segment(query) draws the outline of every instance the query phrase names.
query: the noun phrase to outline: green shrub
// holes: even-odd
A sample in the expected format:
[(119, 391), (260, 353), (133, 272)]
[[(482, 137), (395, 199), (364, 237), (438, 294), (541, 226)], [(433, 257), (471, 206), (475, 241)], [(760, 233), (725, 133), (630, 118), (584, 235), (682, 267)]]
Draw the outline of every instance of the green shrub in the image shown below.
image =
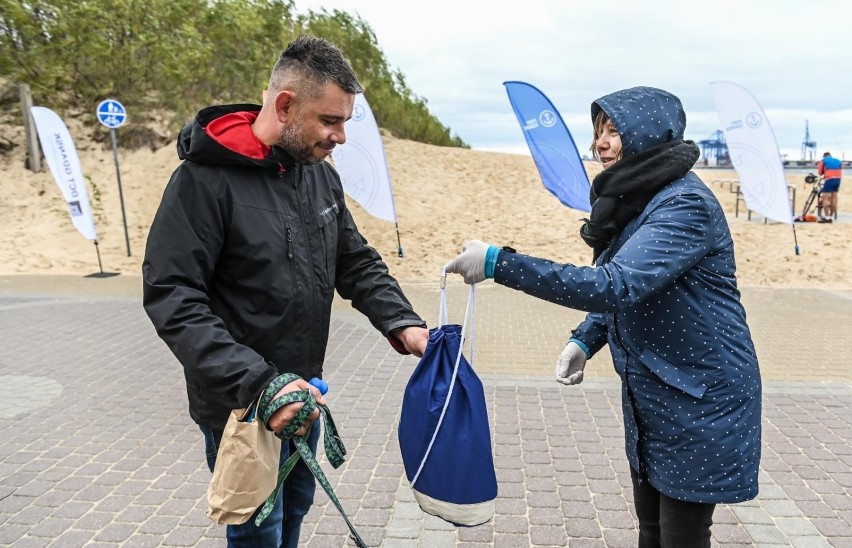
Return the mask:
[(273, 64), (287, 43), (303, 32), (330, 39), (344, 51), (362, 81), (378, 125), (398, 137), (441, 146), (469, 147), (429, 112), (425, 100), (409, 90), (401, 73), (390, 68), (367, 21), (340, 11), (313, 11), (297, 16), (292, 0), (0, 0), (0, 77), (30, 85), (35, 103), (76, 111), (88, 111), (107, 96), (120, 100), (133, 114), (133, 120), (142, 122), (171, 113), (173, 130), (184, 124), (200, 107), (219, 102), (259, 102)]

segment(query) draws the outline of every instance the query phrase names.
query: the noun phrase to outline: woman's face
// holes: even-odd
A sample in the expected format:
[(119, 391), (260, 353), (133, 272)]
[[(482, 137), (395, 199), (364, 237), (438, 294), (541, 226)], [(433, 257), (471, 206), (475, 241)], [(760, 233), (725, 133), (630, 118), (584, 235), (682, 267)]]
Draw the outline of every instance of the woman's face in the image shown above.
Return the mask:
[(596, 155), (601, 163), (604, 170), (610, 167), (615, 163), (622, 158), (622, 144), (620, 136), (610, 120), (607, 120), (602, 127), (594, 143)]

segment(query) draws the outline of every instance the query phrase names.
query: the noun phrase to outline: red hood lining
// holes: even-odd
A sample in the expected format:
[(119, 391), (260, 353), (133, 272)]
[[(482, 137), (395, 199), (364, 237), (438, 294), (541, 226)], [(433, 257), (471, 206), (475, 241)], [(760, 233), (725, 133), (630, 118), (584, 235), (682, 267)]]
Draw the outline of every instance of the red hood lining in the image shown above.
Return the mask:
[(258, 112), (243, 111), (226, 114), (210, 122), (203, 129), (214, 141), (226, 148), (241, 155), (258, 160), (266, 158), (270, 154), (271, 147), (258, 140), (252, 129), (252, 125), (258, 117)]

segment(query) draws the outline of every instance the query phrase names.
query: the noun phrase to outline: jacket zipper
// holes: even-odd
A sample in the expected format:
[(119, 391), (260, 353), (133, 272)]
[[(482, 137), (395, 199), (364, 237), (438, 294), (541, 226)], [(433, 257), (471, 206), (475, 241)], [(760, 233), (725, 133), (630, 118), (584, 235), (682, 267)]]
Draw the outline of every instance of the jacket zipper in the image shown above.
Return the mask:
[[(314, 251), (311, 247), (311, 241), (307, 224), (307, 217), (311, 212), (305, 210), (305, 206), (302, 201), (301, 185), (302, 167), (300, 164), (296, 164), (293, 173), (293, 186), (299, 206), (302, 233), (305, 235), (304, 240), (307, 247), (307, 252), (309, 257), (313, 257)], [(316, 357), (309, 353), (309, 359), (312, 364), (318, 361), (322, 364), (322, 356)], [(311, 329), (314, 333), (311, 343), (315, 348), (317, 333), (321, 332), (321, 328), (317, 329)], [(315, 307), (319, 304), (315, 294), (312, 300)], [(317, 311), (313, 311), (314, 319), (314, 323), (316, 323)], [(312, 291), (316, 291), (314, 286)], [(308, 287), (304, 290), (310, 290)]]
[(285, 227), (285, 235), (287, 244), (286, 254), (287, 258), (287, 262), (289, 265), (289, 274), (292, 286), (295, 291), (299, 292), (299, 286), (297, 278), (297, 270), (294, 259), (293, 233), (288, 221), (282, 216), (281, 218)]

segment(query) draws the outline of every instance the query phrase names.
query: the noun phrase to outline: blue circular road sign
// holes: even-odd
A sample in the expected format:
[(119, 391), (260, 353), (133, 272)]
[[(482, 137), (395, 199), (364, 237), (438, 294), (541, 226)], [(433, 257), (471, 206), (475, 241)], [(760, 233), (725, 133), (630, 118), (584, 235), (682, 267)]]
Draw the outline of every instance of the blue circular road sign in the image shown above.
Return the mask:
[(97, 108), (97, 115), (100, 123), (109, 128), (117, 128), (124, 124), (127, 116), (125, 108), (121, 103), (113, 99), (106, 99), (99, 104)]

